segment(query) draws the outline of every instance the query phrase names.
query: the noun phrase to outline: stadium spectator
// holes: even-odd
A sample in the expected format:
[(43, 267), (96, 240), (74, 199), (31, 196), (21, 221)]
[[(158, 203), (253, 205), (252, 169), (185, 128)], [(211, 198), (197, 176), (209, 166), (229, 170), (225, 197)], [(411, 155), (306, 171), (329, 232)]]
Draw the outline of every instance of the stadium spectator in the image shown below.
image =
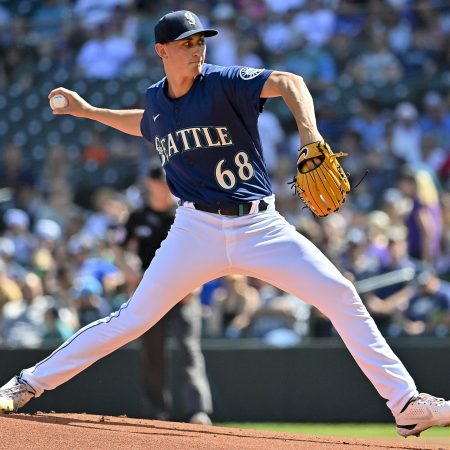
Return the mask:
[(440, 255), (441, 251), (441, 244), (443, 232), (442, 213), (441, 207), (439, 201), (439, 194), (434, 182), (430, 174), (423, 170), (412, 171), (405, 167), (400, 176), (398, 184), (404, 195), (410, 199), (411, 203), (411, 208), (405, 219), (405, 223), (408, 230), (408, 249), (410, 256), (428, 264), (433, 264)]
[(432, 270), (426, 270), (418, 275), (417, 281), (417, 285), (409, 291), (407, 296), (404, 300), (404, 306), (399, 308), (395, 316), (399, 333), (410, 336), (423, 335), (443, 337), (450, 335), (450, 284), (440, 279), (438, 275)]
[(367, 20), (367, 17), (362, 8), (360, 8), (357, 2), (347, 1), (342, 1), (337, 4), (336, 11), (336, 17), (335, 30), (339, 30), (339, 32), (353, 39), (360, 35), (363, 29), (365, 20)]
[(215, 27), (219, 30), (221, 37), (219, 40), (211, 42), (208, 50), (210, 57), (211, 63), (215, 64), (230, 65), (234, 65), (238, 63), (238, 41), (235, 19), (235, 11), (233, 7), (230, 3), (220, 3), (212, 9), (212, 16), (216, 22)]
[(84, 219), (88, 212), (74, 202), (73, 197), (73, 190), (72, 185), (62, 178), (53, 178), (49, 180), (48, 187), (45, 191), (45, 199), (34, 212), (36, 220), (42, 219), (53, 220), (61, 227), (62, 233), (65, 237), (69, 237), (73, 234), (78, 233), (84, 224)]
[(244, 331), (244, 336), (254, 338), (262, 339), (265, 343), (279, 347), (286, 347), (298, 345), (302, 337), (308, 334), (309, 330), (309, 320), (311, 307), (297, 298), (257, 279), (253, 279), (251, 284), (260, 292), (261, 301), (261, 305), (252, 316), (249, 324)]
[(17, 262), (15, 258), (15, 245), (13, 240), (7, 237), (0, 237), (0, 260), (2, 263), (2, 269), (7, 276), (15, 280), (22, 278), (25, 274), (26, 270), (23, 265)]
[[(350, 129), (359, 134), (362, 146), (365, 151), (375, 149), (382, 138), (384, 134), (386, 125), (384, 119), (381, 115), (381, 109), (379, 103), (373, 100), (363, 100), (358, 102), (358, 103), (355, 113), (351, 118), (348, 123)], [(357, 146), (361, 149), (361, 144)]]
[(292, 10), (294, 10), (305, 5), (306, 1), (304, 0), (286, 0), (282, 2), (275, 0), (265, 0), (265, 3), (268, 9), (272, 13), (276, 13), (273, 15), (281, 15), (286, 13)]
[(108, 302), (103, 297), (103, 290), (102, 283), (96, 278), (92, 276), (84, 274), (74, 281), (73, 298), (78, 317), (80, 328), (106, 316), (111, 312), (111, 308)]
[(222, 282), (222, 286), (215, 290), (212, 300), (211, 307), (211, 315), (207, 324), (207, 334), (212, 337), (220, 337), (237, 338), (242, 334), (246, 327), (248, 327), (253, 316), (260, 306), (261, 302), (258, 290), (249, 284), (247, 277), (236, 275), (230, 275), (223, 278)]
[(434, 178), (438, 178), (440, 174), (441, 170), (445, 163), (447, 157), (448, 151), (438, 145), (438, 139), (433, 133), (427, 133), (422, 135), (421, 149), (422, 151), (422, 161), (424, 165), (425, 170), (429, 171), (433, 176)]
[(403, 73), (403, 68), (398, 58), (389, 48), (383, 35), (377, 34), (370, 39), (369, 44), (369, 49), (354, 59), (351, 72), (353, 76), (358, 83), (365, 84), (369, 83), (378, 86), (383, 86), (399, 82)]
[(131, 0), (76, 0), (73, 11), (76, 18), (80, 19), (82, 26), (89, 30), (95, 29), (112, 18), (116, 8), (122, 6), (126, 6)]
[(436, 269), (442, 278), (450, 282), (450, 192), (447, 191), (442, 194), (441, 200), (443, 223), (442, 251), (436, 262)]
[(339, 142), (342, 137), (344, 130), (345, 124), (340, 113), (339, 114), (338, 105), (331, 101), (327, 100), (322, 103), (317, 115), (318, 125), (324, 135), (327, 136), (327, 140), (333, 144)]
[(105, 166), (108, 162), (109, 156), (107, 146), (104, 139), (102, 133), (94, 131), (90, 133), (90, 138), (88, 143), (83, 149), (80, 156), (80, 162), (85, 165)]
[(57, 242), (61, 239), (62, 235), (61, 228), (57, 222), (47, 219), (41, 219), (36, 222), (34, 229), (34, 232), (39, 239), (43, 247), (48, 248), (52, 250)]
[(67, 2), (62, 2), (58, 0), (45, 0), (38, 3), (37, 8), (32, 15), (30, 22), (32, 29), (32, 34), (36, 35), (36, 39), (53, 39), (57, 37), (60, 31), (60, 24), (66, 22), (71, 19), (72, 13), (71, 8)]
[(284, 54), (282, 58), (281, 66), (283, 70), (291, 71), (295, 73), (301, 73), (310, 86), (313, 91), (326, 93), (327, 89), (331, 88), (336, 78), (337, 72), (333, 56), (326, 47), (312, 46), (308, 44), (303, 38), (299, 38), (295, 43), (291, 43), (288, 48), (284, 49)]
[(0, 25), (2, 28), (6, 26), (8, 23), (11, 17), (11, 15), (7, 8), (2, 5), (0, 5)]
[(407, 231), (405, 227), (391, 227), (388, 232), (388, 241), (386, 258), (372, 275), (378, 275), (378, 284), (374, 282), (375, 288), (364, 296), (364, 301), (368, 309), (381, 331), (392, 336), (398, 332), (392, 329), (392, 323), (394, 314), (404, 303), (405, 296), (409, 295), (411, 291), (410, 283), (416, 273), (418, 265), (408, 256)]
[(3, 216), (3, 222), (5, 227), (4, 236), (9, 238), (14, 243), (14, 258), (19, 264), (27, 265), (30, 261), (31, 255), (36, 245), (36, 241), (35, 237), (30, 230), (30, 219), (27, 213), (21, 209), (11, 208), (6, 211)]
[(83, 234), (91, 236), (97, 239), (101, 239), (105, 237), (110, 228), (123, 225), (127, 221), (129, 214), (129, 208), (123, 196), (118, 193), (113, 189), (108, 187), (101, 187), (94, 194), (93, 202), (95, 210), (88, 217), (82, 230)]
[(0, 258), (0, 319), (3, 319), (3, 308), (5, 304), (11, 303), (15, 303), (21, 301), (22, 297), (22, 293), (20, 287), (16, 281), (8, 275), (4, 261)]
[(420, 120), (420, 125), (423, 133), (427, 133), (433, 136), (436, 140), (436, 144), (443, 147), (444, 149), (448, 149), (450, 138), (450, 112), (441, 95), (435, 91), (428, 91), (423, 99), (424, 113)]
[(20, 282), (22, 297), (19, 301), (9, 302), (3, 306), (3, 315), (4, 319), (0, 327), (0, 336), (4, 345), (11, 347), (39, 348), (42, 344), (43, 334), (44, 315), (46, 310), (52, 305), (53, 301), (51, 297), (44, 295), (43, 285), (40, 279), (36, 274), (29, 272), (23, 278)]
[(361, 279), (374, 275), (378, 269), (379, 265), (379, 262), (375, 256), (369, 252), (369, 242), (365, 233), (362, 229), (354, 227), (348, 230), (347, 238), (348, 240), (346, 249), (341, 252), (340, 267), (344, 270), (343, 274), (354, 282)]
[(394, 226), (404, 225), (404, 217), (407, 215), (411, 208), (411, 204), (410, 199), (405, 196), (401, 191), (401, 190), (395, 187), (390, 187), (384, 191), (383, 196), (381, 203), (380, 209), (388, 215), (390, 223)]
[[(320, 47), (326, 44), (333, 35), (335, 28), (335, 14), (332, 9), (324, 7), (322, 1), (316, 0), (311, 0), (306, 3), (305, 8), (300, 9), (294, 16), (291, 24), (296, 35), (306, 40), (308, 46)], [(315, 23), (314, 27), (309, 26), (311, 23)]]
[(386, 264), (389, 260), (388, 249), (389, 231), (392, 229), (399, 229), (403, 227), (403, 219), (401, 217), (396, 221), (384, 211), (380, 210), (373, 210), (367, 214), (364, 227), (368, 243), (367, 249), (367, 253), (378, 261), (378, 269), (380, 265)]
[(260, 44), (258, 38), (255, 34), (249, 34), (245, 40), (241, 42), (237, 49), (237, 64), (240, 65), (250, 67), (264, 67), (264, 62), (261, 56), (258, 51)]
[(63, 343), (67, 339), (73, 334), (76, 330), (68, 326), (65, 322), (61, 320), (58, 309), (53, 306), (47, 309), (44, 314), (44, 327), (42, 339), (43, 339), (43, 345), (52, 347), (56, 347)]
[(35, 175), (32, 169), (28, 163), (23, 148), (12, 143), (8, 143), (2, 153), (0, 168), (0, 187), (7, 187), (12, 188), (16, 193), (24, 185), (33, 184), (35, 181)]
[(410, 48), (401, 56), (406, 73), (411, 77), (427, 76), (432, 75), (435, 71), (435, 66), (436, 64), (429, 52), (424, 47), (423, 36), (423, 32), (413, 28), (412, 31), (412, 40)]
[(392, 139), (391, 144), (394, 155), (409, 164), (416, 165), (422, 161), (421, 146), (422, 133), (418, 121), (418, 112), (416, 107), (409, 102), (403, 102), (396, 106), (394, 121), (392, 129)]
[(120, 34), (119, 30), (115, 29), (111, 23), (103, 23), (93, 32), (93, 36), (82, 46), (77, 57), (77, 64), (83, 75), (89, 78), (102, 79), (115, 79), (121, 72), (125, 63), (133, 57), (135, 53), (135, 48), (134, 43)]
[(94, 286), (94, 282), (90, 283), (90, 279), (96, 279), (101, 285), (101, 292), (98, 290), (92, 293), (98, 295), (103, 294), (108, 295), (114, 292), (120, 286), (124, 283), (124, 278), (122, 273), (114, 263), (102, 257), (98, 254), (99, 248), (98, 242), (91, 236), (87, 234), (78, 234), (72, 236), (68, 242), (68, 253), (73, 258), (74, 268), (74, 281), (86, 279), (89, 281), (88, 288)]
[(281, 145), (285, 139), (285, 133), (277, 116), (272, 112), (267, 110), (262, 113), (258, 122), (258, 127), (264, 151), (266, 165), (270, 173), (274, 173), (277, 169), (278, 163), (278, 153), (279, 155)]
[(51, 146), (47, 151), (38, 182), (41, 190), (44, 192), (49, 192), (51, 188), (51, 184), (56, 180), (69, 180), (70, 168), (70, 163), (66, 146), (60, 143)]
[(347, 218), (342, 215), (333, 215), (328, 218), (332, 220), (320, 221), (320, 226), (322, 230), (321, 241), (321, 250), (337, 265), (339, 265), (339, 256), (345, 251), (347, 243), (347, 234), (349, 227), (349, 218)]
[(64, 321), (64, 325), (65, 329), (79, 330), (80, 325), (74, 299), (74, 293), (73, 289), (75, 285), (74, 269), (70, 263), (65, 257), (64, 260), (54, 267), (46, 279), (44, 284), (46, 293), (52, 297), (55, 302), (55, 306), (58, 310), (58, 315), (59, 319)]

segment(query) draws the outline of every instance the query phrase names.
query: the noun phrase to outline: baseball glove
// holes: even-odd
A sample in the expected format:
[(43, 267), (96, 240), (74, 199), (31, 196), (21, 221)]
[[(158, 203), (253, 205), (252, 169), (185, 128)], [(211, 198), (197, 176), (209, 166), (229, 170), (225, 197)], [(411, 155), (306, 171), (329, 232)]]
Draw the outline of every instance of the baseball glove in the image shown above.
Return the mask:
[(316, 216), (322, 217), (326, 216), (331, 212), (336, 212), (345, 201), (346, 196), (350, 189), (350, 184), (348, 179), (337, 158), (347, 156), (347, 153), (333, 153), (329, 145), (324, 141), (317, 141), (304, 146), (299, 150), (299, 155), (297, 161), (297, 173), (292, 182), (296, 192), (303, 201)]

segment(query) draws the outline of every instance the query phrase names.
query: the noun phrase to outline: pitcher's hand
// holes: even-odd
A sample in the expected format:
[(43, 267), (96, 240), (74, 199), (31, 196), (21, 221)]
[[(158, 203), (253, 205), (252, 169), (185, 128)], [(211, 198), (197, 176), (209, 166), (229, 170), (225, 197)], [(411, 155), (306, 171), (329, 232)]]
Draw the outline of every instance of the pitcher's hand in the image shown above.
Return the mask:
[(51, 99), (55, 95), (60, 94), (64, 96), (68, 101), (68, 105), (63, 108), (57, 108), (53, 110), (53, 115), (63, 115), (68, 114), (77, 117), (85, 117), (87, 112), (93, 109), (93, 106), (85, 100), (76, 92), (67, 89), (62, 87), (54, 89), (49, 93), (48, 98)]

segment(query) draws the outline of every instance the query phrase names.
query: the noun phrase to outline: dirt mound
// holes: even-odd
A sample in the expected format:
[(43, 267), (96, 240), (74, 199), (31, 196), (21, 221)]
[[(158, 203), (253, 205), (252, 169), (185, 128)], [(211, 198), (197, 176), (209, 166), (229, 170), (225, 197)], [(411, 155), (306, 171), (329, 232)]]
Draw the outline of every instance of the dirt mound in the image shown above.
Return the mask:
[(101, 449), (111, 450), (136, 449), (169, 450), (175, 449), (184, 450), (286, 450), (294, 449), (307, 450), (364, 449), (368, 450), (383, 449), (444, 449), (443, 445), (426, 443), (422, 438), (416, 439), (386, 441), (376, 440), (362, 440), (313, 436), (199, 425), (128, 418), (123, 416), (117, 417), (82, 414), (39, 413), (35, 414), (13, 414), (0, 416), (0, 449), (64, 450)]

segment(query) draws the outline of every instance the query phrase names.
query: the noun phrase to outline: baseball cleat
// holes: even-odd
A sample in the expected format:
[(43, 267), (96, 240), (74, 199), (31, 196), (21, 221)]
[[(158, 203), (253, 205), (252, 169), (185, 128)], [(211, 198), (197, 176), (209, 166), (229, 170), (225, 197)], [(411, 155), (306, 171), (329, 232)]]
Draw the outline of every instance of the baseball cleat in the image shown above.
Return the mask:
[(450, 401), (447, 401), (442, 398), (438, 398), (425, 393), (422, 393), (412, 398), (401, 412), (396, 417), (397, 431), (402, 437), (414, 436), (419, 437), (421, 432), (433, 426), (450, 426)]
[(209, 417), (205, 412), (199, 412), (193, 415), (192, 415), (189, 421), (192, 424), (208, 425), (212, 425), (211, 419)]
[(35, 393), (29, 384), (17, 377), (13, 377), (10, 381), (0, 388), (0, 413), (10, 413), (17, 412), (17, 410), (27, 404), (35, 395)]

